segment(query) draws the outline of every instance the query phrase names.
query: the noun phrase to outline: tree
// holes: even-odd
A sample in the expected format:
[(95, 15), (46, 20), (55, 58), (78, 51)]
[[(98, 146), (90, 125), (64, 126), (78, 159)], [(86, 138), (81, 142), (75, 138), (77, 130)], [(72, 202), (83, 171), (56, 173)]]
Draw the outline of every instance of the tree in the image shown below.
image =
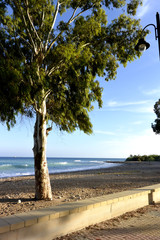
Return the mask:
[[(33, 147), (35, 166), (35, 197), (38, 199), (52, 199), (52, 194), (47, 166), (46, 153), (46, 146), (47, 136), (52, 127), (53, 122), (62, 131), (72, 132), (78, 128), (88, 134), (92, 133), (92, 125), (89, 118), (88, 112), (93, 110), (93, 102), (97, 101), (100, 108), (102, 105), (102, 89), (98, 80), (96, 80), (96, 76), (105, 77), (105, 80), (115, 79), (117, 69), (120, 63), (126, 66), (128, 61), (133, 61), (140, 53), (135, 52), (134, 46), (141, 35), (141, 29), (139, 21), (133, 18), (136, 12), (138, 5), (141, 4), (141, 0), (129, 0), (127, 5), (126, 0), (43, 0), (39, 1), (35, 0), (0, 0), (0, 68), (0, 84), (2, 87), (3, 101), (0, 102), (1, 109), (0, 114), (1, 121), (6, 121), (9, 127), (16, 123), (16, 115), (19, 113), (32, 117), (35, 113), (36, 119), (34, 130), (34, 147)], [(110, 11), (121, 8), (125, 12), (108, 24), (107, 19), (107, 11)], [(7, 107), (3, 106), (4, 102)]]
[(154, 111), (157, 116), (157, 120), (156, 118), (154, 124), (152, 124), (152, 128), (153, 130), (156, 134), (160, 134), (160, 99), (155, 103), (154, 107)]

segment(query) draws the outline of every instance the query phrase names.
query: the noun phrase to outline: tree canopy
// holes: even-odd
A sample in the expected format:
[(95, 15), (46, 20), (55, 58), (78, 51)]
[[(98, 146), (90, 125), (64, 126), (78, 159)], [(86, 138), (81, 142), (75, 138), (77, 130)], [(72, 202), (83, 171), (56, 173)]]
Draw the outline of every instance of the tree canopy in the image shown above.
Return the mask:
[(126, 161), (140, 161), (138, 162), (145, 161), (160, 161), (160, 155), (129, 155), (131, 156), (127, 158)]
[[(0, 94), (0, 120), (6, 122), (9, 127), (16, 123), (16, 117), (18, 113), (24, 114), (31, 117), (35, 114), (36, 118), (34, 129), (34, 144), (33, 151), (34, 155), (35, 177), (35, 195), (36, 199), (45, 199), (52, 200), (52, 192), (47, 165), (46, 152), (46, 145), (48, 132), (52, 129), (53, 122), (61, 130), (72, 132), (78, 128), (88, 134), (92, 133), (92, 124), (89, 117), (89, 113), (93, 108), (93, 102), (98, 102), (99, 107), (102, 107), (102, 88), (99, 81), (97, 80), (97, 76), (104, 78), (107, 81), (116, 78), (117, 69), (121, 63), (126, 67), (127, 62), (133, 61), (140, 53), (136, 52), (134, 48), (138, 39), (142, 34), (139, 21), (133, 17), (141, 0), (38, 0), (0, 0)], [(113, 11), (120, 8), (122, 12), (117, 19), (109, 22), (107, 18), (108, 11)], [(46, 123), (51, 123), (51, 126), (47, 128)], [(143, 35), (147, 34), (143, 31)]]
[[(116, 71), (120, 63), (126, 66), (128, 61), (133, 61), (139, 53), (135, 52), (134, 46), (141, 33), (139, 21), (133, 18), (136, 12), (137, 7), (143, 1), (139, 0), (132, 0), (128, 1), (122, 0), (54, 0), (0, 0), (0, 94), (0, 119), (7, 122), (8, 127), (16, 122), (16, 116), (18, 112), (30, 116), (35, 112), (40, 111), (42, 101), (45, 97), (47, 106), (47, 112), (46, 119), (52, 121), (62, 130), (71, 132), (78, 128), (86, 133), (92, 133), (92, 125), (89, 119), (88, 112), (93, 109), (93, 102), (97, 101), (100, 108), (102, 105), (102, 90), (99, 81), (95, 80), (97, 76), (105, 77), (106, 81), (116, 78)], [(108, 23), (107, 16), (108, 11), (117, 8), (123, 8), (124, 13), (110, 23)]]
[(155, 103), (154, 107), (154, 111), (157, 117), (155, 120), (156, 121), (152, 124), (152, 128), (153, 130), (156, 134), (160, 134), (160, 99)]

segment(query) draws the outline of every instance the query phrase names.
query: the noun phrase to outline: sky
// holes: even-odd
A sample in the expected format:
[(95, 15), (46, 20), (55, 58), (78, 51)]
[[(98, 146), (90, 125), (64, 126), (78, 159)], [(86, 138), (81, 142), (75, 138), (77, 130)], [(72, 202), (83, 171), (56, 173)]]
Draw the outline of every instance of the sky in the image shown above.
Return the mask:
[[(61, 132), (54, 126), (47, 139), (47, 157), (73, 157), (118, 158), (127, 158), (131, 154), (137, 154), (142, 155), (147, 154), (160, 154), (160, 135), (156, 135), (152, 130), (151, 125), (154, 121), (156, 116), (153, 110), (154, 104), (160, 97), (160, 63), (158, 49), (158, 43), (155, 39), (154, 26), (148, 27), (150, 34), (145, 38), (150, 44), (150, 48), (143, 53), (142, 57), (127, 65), (127, 67), (119, 66), (116, 80), (105, 82), (103, 78), (98, 78), (104, 88), (103, 95), (103, 106), (100, 110), (96, 104), (94, 109), (90, 114), (91, 121), (93, 125), (93, 135), (87, 135), (78, 130), (71, 134)], [(1, 136), (0, 141), (0, 156), (32, 157), (34, 120), (22, 117), (18, 119), (16, 126), (8, 131), (5, 125), (1, 124), (0, 129)], [(160, 12), (160, 5), (157, 0), (144, 0), (143, 6), (139, 8), (136, 17), (141, 19), (141, 24), (143, 28), (150, 23), (156, 24), (156, 12)]]

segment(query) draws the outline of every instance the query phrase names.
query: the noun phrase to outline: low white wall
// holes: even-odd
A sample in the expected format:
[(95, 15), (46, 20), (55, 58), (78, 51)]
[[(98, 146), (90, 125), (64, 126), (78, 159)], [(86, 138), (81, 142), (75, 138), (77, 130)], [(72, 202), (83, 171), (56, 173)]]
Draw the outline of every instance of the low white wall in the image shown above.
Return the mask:
[(56, 237), (65, 235), (72, 232), (79, 230), (90, 225), (98, 223), (112, 218), (121, 215), (125, 213), (160, 201), (160, 184), (156, 184), (151, 186), (113, 194), (103, 196), (65, 204), (27, 213), (19, 214), (12, 216), (8, 217), (0, 218), (0, 240), (43, 240), (51, 240)]

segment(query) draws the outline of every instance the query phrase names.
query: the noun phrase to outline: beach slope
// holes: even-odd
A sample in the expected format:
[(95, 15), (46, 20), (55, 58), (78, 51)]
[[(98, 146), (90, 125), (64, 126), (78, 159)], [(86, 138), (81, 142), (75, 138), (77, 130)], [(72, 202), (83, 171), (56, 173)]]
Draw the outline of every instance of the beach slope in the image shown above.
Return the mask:
[(66, 202), (79, 201), (83, 199), (113, 193), (122, 191), (160, 183), (160, 162), (123, 162), (125, 163), (116, 164), (116, 166), (111, 168), (102, 169), (68, 173), (58, 174), (54, 174), (50, 175), (53, 195), (53, 201), (35, 201), (34, 196), (34, 176), (20, 177), (12, 178), (0, 179), (0, 213), (1, 217), (10, 215), (22, 212), (27, 212), (31, 210), (42, 208), (49, 206), (58, 205)]

